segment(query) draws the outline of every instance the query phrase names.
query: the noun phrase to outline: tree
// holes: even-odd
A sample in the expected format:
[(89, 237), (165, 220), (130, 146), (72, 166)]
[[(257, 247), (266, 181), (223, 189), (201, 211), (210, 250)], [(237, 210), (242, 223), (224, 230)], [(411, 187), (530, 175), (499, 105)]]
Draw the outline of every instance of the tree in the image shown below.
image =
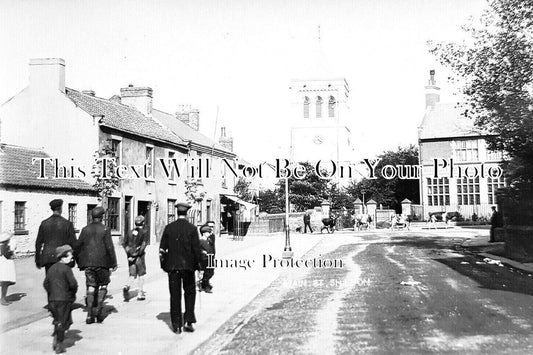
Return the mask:
[(260, 211), (268, 213), (281, 213), (284, 211), (285, 205), (284, 199), (278, 194), (276, 189), (273, 190), (269, 189), (267, 190), (261, 191), (259, 195), (259, 199)]
[[(396, 177), (390, 179), (386, 179), (380, 174), (376, 174), (376, 179), (371, 179), (365, 178), (358, 182), (353, 182), (346, 187), (347, 193), (354, 198), (361, 198), (364, 192), (365, 198), (365, 202), (373, 198), (377, 203), (388, 207), (394, 209), (399, 213), (401, 212), (401, 201), (407, 198), (415, 203), (419, 203), (419, 184), (418, 179), (403, 179)], [(398, 147), (396, 151), (386, 151), (377, 156), (380, 160), (375, 171), (380, 171), (383, 166), (390, 165), (394, 166), (399, 165), (412, 166), (410, 165), (418, 166), (418, 148), (413, 145), (406, 147)]]
[(463, 81), (462, 90), (466, 100), (464, 115), (473, 119), (480, 132), (487, 134), (488, 149), (505, 152), (508, 157), (504, 165), (504, 171), (512, 186), (519, 190), (530, 191), (533, 180), (533, 0), (491, 0), (477, 23), (473, 21), (464, 27), (470, 38), (470, 42), (458, 43), (430, 43), (430, 51), (437, 56), (441, 63), (451, 68), (457, 78)]
[(253, 200), (253, 194), (249, 189), (251, 182), (247, 181), (242, 177), (239, 177), (238, 181), (234, 187), (234, 191), (240, 199), (249, 202)]
[(98, 200), (101, 201), (112, 195), (119, 185), (119, 179), (115, 173), (117, 164), (116, 155), (108, 142), (101, 147), (102, 148), (93, 154), (95, 162), (91, 170), (91, 175), (95, 180), (94, 187), (98, 194)]

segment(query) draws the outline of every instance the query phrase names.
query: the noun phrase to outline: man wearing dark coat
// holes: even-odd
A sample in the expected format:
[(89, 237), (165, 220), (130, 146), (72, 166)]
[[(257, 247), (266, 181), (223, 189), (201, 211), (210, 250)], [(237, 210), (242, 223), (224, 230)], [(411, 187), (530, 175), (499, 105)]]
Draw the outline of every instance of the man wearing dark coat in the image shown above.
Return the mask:
[(303, 219), (304, 223), (304, 233), (306, 233), (307, 229), (308, 227), (310, 231), (310, 233), (314, 233), (313, 232), (310, 222), (311, 217), (310, 216), (309, 212), (306, 212), (304, 215)]
[(64, 245), (74, 246), (76, 242), (76, 236), (74, 227), (72, 223), (61, 216), (62, 210), (63, 200), (59, 199), (55, 199), (50, 202), (50, 207), (53, 212), (52, 216), (44, 220), (40, 225), (35, 245), (35, 261), (37, 268), (45, 267), (46, 272), (57, 260), (55, 253), (57, 247)]
[[(200, 270), (201, 252), (198, 231), (196, 227), (187, 221), (186, 216), (188, 210), (191, 206), (184, 203), (176, 203), (178, 219), (165, 227), (160, 244), (160, 260), (162, 269), (168, 273), (169, 280), (170, 300), (170, 308), (172, 327), (175, 333), (181, 333), (182, 324), (184, 330), (190, 332), (194, 331), (193, 325), (196, 321), (194, 310), (196, 293), (195, 284), (195, 270)], [(182, 321), (181, 298), (181, 289), (183, 283), (185, 306), (184, 318)]]
[(80, 234), (76, 247), (77, 262), (80, 269), (85, 271), (87, 292), (86, 295), (87, 313), (86, 324), (94, 323), (95, 319), (100, 323), (104, 320), (102, 313), (103, 303), (107, 294), (107, 285), (109, 284), (111, 271), (115, 271), (117, 267), (117, 260), (109, 228), (102, 224), (102, 217), (105, 212), (104, 207), (98, 206), (91, 211), (93, 220), (90, 224), (83, 228)]

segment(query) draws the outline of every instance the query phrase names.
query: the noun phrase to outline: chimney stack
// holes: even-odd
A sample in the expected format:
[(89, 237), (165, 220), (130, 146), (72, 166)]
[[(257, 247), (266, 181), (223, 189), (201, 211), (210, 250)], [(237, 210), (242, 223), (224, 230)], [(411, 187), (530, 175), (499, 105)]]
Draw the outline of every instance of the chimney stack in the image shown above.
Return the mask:
[(197, 109), (191, 109), (191, 105), (179, 105), (176, 114), (177, 119), (178, 119), (197, 131), (199, 130), (199, 110)]
[(426, 109), (429, 107), (434, 108), (436, 104), (440, 101), (440, 89), (437, 85), (436, 87), (435, 74), (435, 70), (431, 69), (433, 70), (430, 70), (430, 77), (428, 83), (429, 84), (425, 87), (426, 91)]
[(60, 58), (35, 58), (30, 60), (29, 64), (30, 68), (30, 89), (35, 89), (41, 91), (49, 91), (58, 90), (63, 93), (65, 93), (65, 61)]
[(143, 114), (147, 116), (152, 116), (152, 96), (153, 90), (149, 87), (135, 87), (132, 83), (128, 87), (120, 89), (120, 100), (123, 105), (129, 106), (135, 108)]
[(226, 127), (221, 127), (221, 135), (219, 141), (220, 145), (221, 145), (226, 149), (229, 151), (233, 152), (233, 138), (231, 137), (226, 136)]

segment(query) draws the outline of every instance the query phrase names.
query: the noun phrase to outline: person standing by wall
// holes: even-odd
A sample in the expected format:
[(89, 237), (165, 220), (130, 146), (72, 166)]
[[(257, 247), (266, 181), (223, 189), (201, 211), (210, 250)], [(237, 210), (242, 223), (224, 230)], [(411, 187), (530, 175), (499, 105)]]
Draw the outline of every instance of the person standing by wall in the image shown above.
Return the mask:
[(12, 234), (7, 232), (3, 232), (0, 237), (0, 274), (1, 296), (1, 305), (9, 305), (10, 303), (7, 299), (7, 295), (8, 287), (16, 283), (16, 277), (15, 264), (13, 259), (12, 261), (13, 253), (14, 255), (13, 249), (10, 244), (12, 240)]
[(42, 222), (39, 228), (35, 246), (35, 262), (38, 269), (44, 266), (46, 271), (56, 262), (56, 257), (55, 252), (56, 248), (62, 245), (69, 245), (74, 248), (76, 241), (76, 236), (74, 227), (72, 223), (61, 216), (62, 210), (63, 200), (59, 199), (53, 199), (49, 205), (54, 214)]
[(304, 233), (306, 233), (308, 227), (309, 227), (310, 233), (314, 233), (313, 232), (310, 222), (311, 217), (309, 212), (305, 212), (304, 217), (303, 215), (304, 227)]
[[(187, 213), (191, 206), (185, 203), (176, 203), (178, 219), (167, 225), (164, 230), (160, 244), (160, 258), (161, 268), (168, 273), (170, 296), (170, 310), (172, 327), (174, 332), (179, 334), (184, 323), (183, 329), (188, 332), (194, 332), (193, 323), (196, 323), (195, 312), (195, 300), (196, 296), (195, 279), (195, 270), (200, 270), (201, 252), (198, 231), (196, 227), (187, 221), (186, 217)], [(185, 312), (182, 320), (181, 297), (181, 288), (183, 287), (185, 303)]]
[(503, 220), (500, 212), (496, 210), (496, 206), (492, 206), (491, 209), (492, 209), (492, 213), (490, 223), (491, 221), (490, 237), (489, 242), (494, 242), (496, 241), (495, 230), (497, 228), (499, 228), (503, 226)]
[(110, 278), (111, 270), (116, 271), (117, 265), (117, 261), (115, 252), (110, 233), (110, 229), (102, 224), (102, 218), (105, 213), (104, 207), (98, 206), (91, 211), (93, 220), (90, 224), (83, 228), (76, 246), (76, 252), (78, 265), (81, 270), (85, 271), (86, 281), (86, 296), (87, 314), (86, 323), (90, 324), (94, 323), (95, 319), (100, 323), (105, 319), (102, 313), (103, 303), (107, 294), (107, 287), (110, 282)]

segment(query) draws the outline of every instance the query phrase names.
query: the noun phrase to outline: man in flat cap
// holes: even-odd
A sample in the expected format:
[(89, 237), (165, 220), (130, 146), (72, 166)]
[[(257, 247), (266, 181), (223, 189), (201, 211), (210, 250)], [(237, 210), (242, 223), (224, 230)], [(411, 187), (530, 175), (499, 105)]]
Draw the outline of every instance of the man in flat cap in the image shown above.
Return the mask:
[(86, 281), (86, 295), (87, 313), (86, 324), (94, 323), (95, 319), (100, 323), (103, 321), (102, 307), (107, 293), (107, 287), (110, 281), (111, 270), (115, 271), (117, 267), (117, 263), (116, 256), (109, 228), (102, 224), (102, 219), (105, 212), (104, 207), (98, 206), (91, 211), (93, 220), (94, 221), (82, 229), (76, 247), (77, 262), (80, 269), (85, 271)]
[(127, 233), (126, 234), (122, 243), (127, 256), (129, 269), (129, 278), (128, 282), (123, 289), (123, 293), (124, 301), (129, 301), (129, 291), (131, 286), (136, 278), (138, 279), (139, 291), (138, 290), (137, 300), (140, 301), (145, 300), (145, 294), (143, 290), (143, 277), (146, 273), (145, 253), (145, 249), (149, 242), (149, 233), (144, 227), (144, 217), (140, 215), (135, 218), (135, 228)]
[(35, 245), (35, 261), (37, 268), (45, 267), (46, 272), (57, 260), (55, 253), (57, 247), (64, 245), (68, 245), (74, 247), (76, 240), (75, 230), (73, 224), (69, 221), (61, 216), (62, 210), (63, 200), (59, 199), (55, 199), (50, 202), (50, 207), (53, 212), (52, 216), (44, 220), (40, 225)]
[[(168, 273), (169, 280), (171, 321), (174, 332), (179, 334), (184, 323), (183, 329), (188, 332), (194, 332), (193, 324), (196, 320), (194, 311), (196, 294), (195, 283), (195, 270), (200, 270), (201, 252), (198, 231), (196, 227), (187, 221), (186, 216), (191, 205), (184, 203), (176, 203), (178, 219), (167, 225), (164, 230), (160, 244), (160, 256), (161, 266), (164, 271)], [(183, 284), (185, 303), (185, 308), (184, 319), (182, 319), (181, 300), (181, 284)]]

